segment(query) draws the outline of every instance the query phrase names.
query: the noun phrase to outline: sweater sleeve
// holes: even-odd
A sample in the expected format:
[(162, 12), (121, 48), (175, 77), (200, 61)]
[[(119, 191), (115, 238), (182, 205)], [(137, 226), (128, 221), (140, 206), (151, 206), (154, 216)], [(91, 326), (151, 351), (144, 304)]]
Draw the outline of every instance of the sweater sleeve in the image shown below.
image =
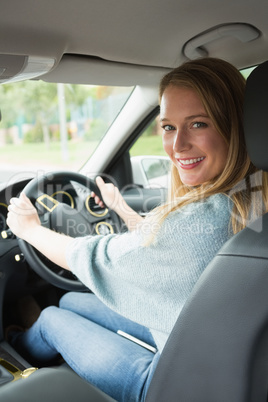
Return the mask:
[(106, 304), (111, 308), (134, 321), (160, 332), (169, 333), (194, 285), (207, 265), (217, 252), (230, 236), (229, 226), (230, 216), (230, 207), (227, 196), (222, 195), (215, 195), (202, 202), (191, 204), (169, 215), (161, 227), (157, 235), (157, 240), (153, 245), (143, 246), (144, 241), (142, 230), (147, 224), (146, 220), (139, 231), (131, 232), (117, 235), (97, 236), (91, 236), (74, 239), (67, 251), (67, 261), (72, 272)]

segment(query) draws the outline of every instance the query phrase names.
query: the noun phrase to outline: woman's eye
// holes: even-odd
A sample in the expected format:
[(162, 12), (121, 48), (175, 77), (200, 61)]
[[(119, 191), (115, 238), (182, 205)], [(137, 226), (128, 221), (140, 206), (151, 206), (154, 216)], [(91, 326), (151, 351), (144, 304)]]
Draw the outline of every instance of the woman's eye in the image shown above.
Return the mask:
[(207, 127), (207, 124), (202, 122), (197, 122), (193, 123), (192, 127), (195, 128), (203, 128)]
[(175, 130), (175, 127), (171, 125), (166, 125), (162, 126), (163, 130), (166, 131), (171, 131)]

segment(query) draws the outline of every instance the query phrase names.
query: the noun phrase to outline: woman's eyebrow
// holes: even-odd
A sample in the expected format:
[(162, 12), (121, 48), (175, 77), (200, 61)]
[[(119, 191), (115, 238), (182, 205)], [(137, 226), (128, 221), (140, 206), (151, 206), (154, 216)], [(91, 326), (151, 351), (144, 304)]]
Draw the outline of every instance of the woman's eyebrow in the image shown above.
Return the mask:
[[(209, 116), (208, 115), (204, 113), (202, 113), (198, 114), (192, 115), (185, 117), (185, 120), (189, 120), (198, 118), (202, 117), (203, 118), (209, 118)], [(169, 121), (170, 121), (170, 119), (163, 117), (164, 118), (160, 118), (160, 122)]]
[(203, 118), (209, 118), (209, 116), (205, 113), (201, 113), (199, 114), (188, 116), (184, 119), (189, 120), (194, 119), (202, 117)]

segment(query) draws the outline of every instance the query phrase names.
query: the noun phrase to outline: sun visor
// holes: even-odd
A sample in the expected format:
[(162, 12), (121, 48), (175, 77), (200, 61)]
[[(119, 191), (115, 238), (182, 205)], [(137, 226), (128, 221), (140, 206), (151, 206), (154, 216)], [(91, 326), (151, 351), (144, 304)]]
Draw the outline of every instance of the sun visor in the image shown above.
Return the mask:
[(42, 80), (49, 82), (56, 82), (78, 84), (125, 86), (143, 85), (150, 86), (158, 85), (161, 78), (170, 71), (170, 69), (161, 67), (154, 67), (135, 65), (105, 60), (97, 57), (77, 55), (64, 54), (57, 66), (49, 73), (42, 77)]
[(0, 54), (0, 83), (6, 83), (26, 80), (38, 77), (50, 71), (53, 67), (55, 63), (55, 60), (51, 58), (32, 56), (16, 55), (12, 55)]

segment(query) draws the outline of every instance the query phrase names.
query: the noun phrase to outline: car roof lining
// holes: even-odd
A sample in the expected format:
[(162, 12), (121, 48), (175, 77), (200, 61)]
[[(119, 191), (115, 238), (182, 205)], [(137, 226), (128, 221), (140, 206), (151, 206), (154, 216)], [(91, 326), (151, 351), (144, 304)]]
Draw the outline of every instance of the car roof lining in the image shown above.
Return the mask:
[[(88, 2), (81, 0), (58, 0), (52, 4), (44, 1), (38, 2), (34, 0), (11, 0), (6, 2), (0, 16), (0, 54), (7, 54), (49, 57), (55, 59), (55, 66), (51, 73), (43, 76), (46, 81), (59, 81), (63, 78), (66, 82), (78, 82), (80, 73), (83, 84), (92, 81), (99, 82), (103, 79), (111, 85), (115, 85), (119, 78), (126, 81), (129, 75), (133, 75), (132, 82), (137, 85), (143, 82), (141, 76), (144, 72), (144, 79), (149, 79), (152, 75), (152, 82), (157, 81), (159, 71), (172, 68), (186, 60), (183, 50), (185, 44), (202, 33), (224, 24), (242, 23), (254, 25), (261, 34), (258, 39), (243, 44), (238, 38), (224, 37), (213, 41), (206, 46), (208, 55), (225, 59), (239, 68), (247, 67), (268, 59), (268, 45), (267, 0), (257, 0), (254, 5), (264, 12), (253, 13), (252, 0), (227, 0), (223, 1), (207, 0), (206, 5), (198, 0), (131, 0), (127, 2), (123, 0), (92, 0)], [(79, 73), (76, 75), (77, 62), (81, 63)], [(108, 82), (106, 66), (110, 72)], [(119, 64), (120, 74), (115, 70)], [(81, 62), (81, 57), (86, 58)], [(100, 15), (102, 22), (100, 26)]]

